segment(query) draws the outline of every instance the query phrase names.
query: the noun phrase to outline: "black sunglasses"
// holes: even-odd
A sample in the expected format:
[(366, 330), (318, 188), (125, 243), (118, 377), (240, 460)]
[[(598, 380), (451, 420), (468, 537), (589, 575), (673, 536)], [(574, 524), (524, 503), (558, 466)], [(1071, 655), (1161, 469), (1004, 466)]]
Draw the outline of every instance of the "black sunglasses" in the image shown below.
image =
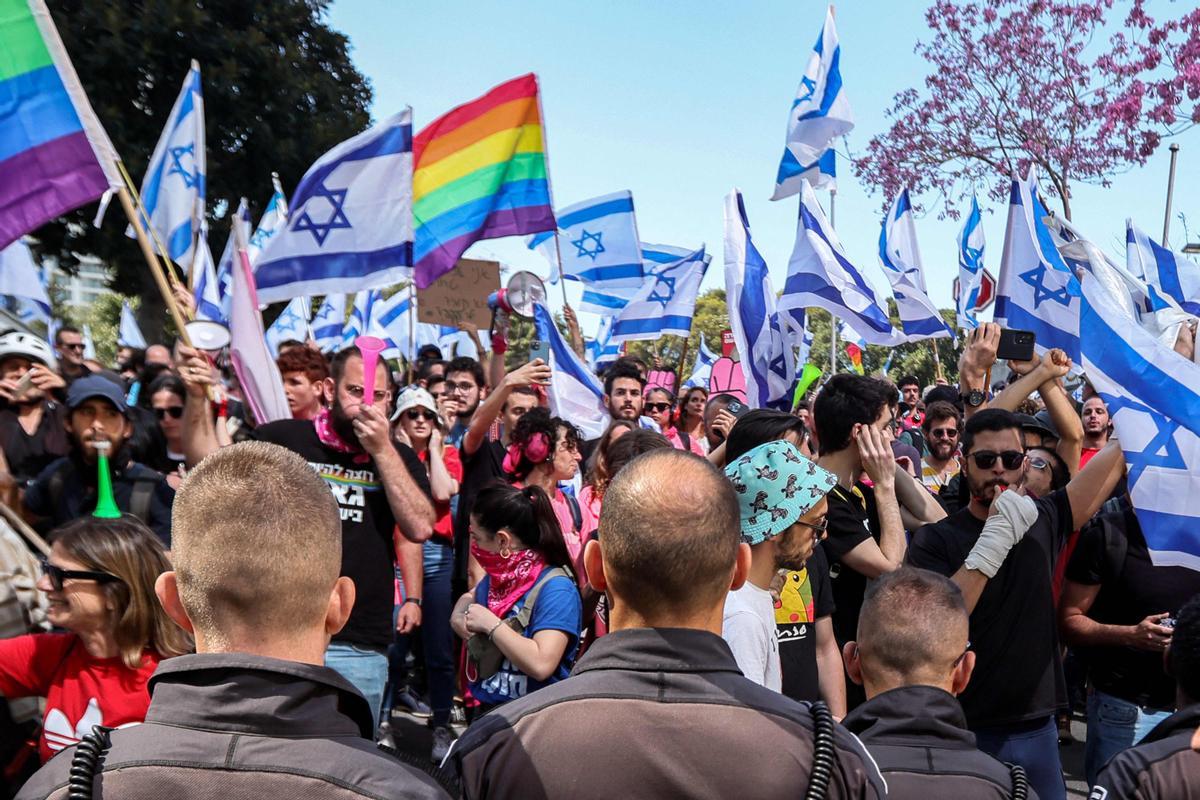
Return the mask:
[(432, 421), (437, 419), (437, 415), (434, 413), (424, 409), (410, 409), (405, 411), (405, 417), (409, 420), (414, 421), (421, 418)]
[(72, 344), (64, 344), (60, 345), (60, 348), (66, 350), (72, 350), (81, 352), (86, 349), (86, 345), (83, 343), (76, 343)]
[(1010, 450), (999, 453), (991, 451), (984, 451), (972, 452), (969, 456), (974, 460), (977, 467), (984, 470), (992, 468), (999, 457), (1005, 470), (1013, 470), (1019, 468), (1026, 457), (1023, 451)]
[(659, 412), (667, 411), (672, 408), (672, 403), (668, 402), (653, 402), (651, 403), (646, 403), (645, 408), (650, 411)]
[(954, 438), (957, 436), (958, 432), (957, 428), (938, 428), (930, 431), (931, 436), (934, 438)]
[(172, 407), (160, 408), (155, 408), (154, 411), (156, 418), (160, 421), (164, 420), (168, 415), (173, 419), (179, 419), (183, 416), (184, 406), (170, 406)]
[(96, 571), (65, 570), (50, 563), (44, 556), (41, 560), (42, 571), (48, 578), (55, 591), (62, 591), (65, 580), (88, 580), (100, 583), (120, 582), (120, 578), (110, 574)]

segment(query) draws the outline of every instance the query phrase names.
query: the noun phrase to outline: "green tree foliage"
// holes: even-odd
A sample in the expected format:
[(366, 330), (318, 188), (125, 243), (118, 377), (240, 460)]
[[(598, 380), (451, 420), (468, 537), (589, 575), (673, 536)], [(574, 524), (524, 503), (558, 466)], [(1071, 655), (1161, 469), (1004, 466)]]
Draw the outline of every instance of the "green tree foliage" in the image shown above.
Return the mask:
[[(208, 167), (207, 192), (210, 223), (246, 196), (256, 217), (269, 196), (271, 172), (278, 172), (285, 187), (292, 188), (315, 158), (334, 145), (369, 125), (370, 85), (351, 63), (347, 37), (324, 24), (328, 0), (274, 0), (264, 3), (235, 0), (132, 0), (115, 4), (89, 0), (50, 0), (49, 4), (65, 44), (93, 106), (135, 182), (139, 184), (192, 58), (201, 64), (205, 105)], [(125, 295), (144, 297), (143, 331), (153, 340), (162, 326), (161, 301), (135, 242), (124, 235), (125, 220), (118, 207), (111, 209), (101, 230), (90, 225), (97, 208), (93, 203), (36, 231), (42, 253), (56, 256), (64, 269), (74, 269), (78, 253), (93, 253), (114, 268), (113, 286)], [(212, 225), (216, 241), (223, 241), (228, 225)]]

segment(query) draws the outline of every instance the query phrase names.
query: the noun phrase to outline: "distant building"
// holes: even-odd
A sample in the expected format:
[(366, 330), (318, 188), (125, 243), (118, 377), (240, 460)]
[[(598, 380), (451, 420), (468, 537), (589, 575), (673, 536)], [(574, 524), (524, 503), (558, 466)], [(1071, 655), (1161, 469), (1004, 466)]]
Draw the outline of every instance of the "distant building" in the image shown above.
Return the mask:
[(102, 295), (113, 292), (109, 285), (109, 272), (105, 264), (95, 257), (88, 255), (80, 255), (77, 273), (72, 276), (60, 269), (52, 258), (46, 258), (44, 267), (48, 283), (55, 284), (64, 292), (64, 304), (70, 307), (89, 307)]

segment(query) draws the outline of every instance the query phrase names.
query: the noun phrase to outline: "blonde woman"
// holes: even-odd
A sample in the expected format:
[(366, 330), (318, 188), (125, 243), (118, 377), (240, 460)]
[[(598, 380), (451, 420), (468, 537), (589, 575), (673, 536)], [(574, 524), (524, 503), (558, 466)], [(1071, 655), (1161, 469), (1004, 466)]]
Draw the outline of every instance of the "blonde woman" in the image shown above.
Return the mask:
[(138, 519), (128, 515), (116, 520), (85, 517), (64, 525), (51, 534), (52, 551), (43, 562), (38, 587), (48, 598), (47, 620), (67, 633), (30, 634), (0, 641), (0, 694), (7, 698), (44, 697), (47, 702), (39, 750), (42, 761), (88, 734), (95, 725), (117, 727), (143, 721), (149, 702), (147, 682), (160, 660), (191, 651), (191, 638), (165, 615), (155, 596), (155, 580), (170, 567), (159, 538)]

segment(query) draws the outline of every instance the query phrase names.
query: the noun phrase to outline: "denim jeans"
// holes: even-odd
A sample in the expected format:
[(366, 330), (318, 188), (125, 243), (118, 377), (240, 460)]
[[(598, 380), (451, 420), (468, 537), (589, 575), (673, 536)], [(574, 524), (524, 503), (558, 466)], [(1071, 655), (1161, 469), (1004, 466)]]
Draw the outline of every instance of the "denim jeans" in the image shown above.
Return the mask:
[(974, 729), (979, 749), (1002, 762), (1019, 765), (1024, 768), (1030, 785), (1041, 800), (1066, 800), (1066, 790), (1060, 759), (1056, 719), (1053, 715), (1042, 719), (998, 727)]
[(1094, 689), (1087, 700), (1088, 730), (1085, 754), (1085, 773), (1089, 786), (1094, 785), (1098, 774), (1112, 756), (1137, 744), (1159, 723), (1173, 712), (1146, 708)]
[(332, 642), (327, 649), (325, 656), (325, 665), (336, 671), (357, 688), (370, 704), (374, 726), (373, 731), (378, 728), (379, 719), (387, 676), (387, 658), (382, 652), (344, 642)]
[[(423, 544), (423, 581), (421, 625), (418, 629), (424, 656), (429, 692), (429, 703), (432, 714), (432, 725), (436, 727), (448, 725), (456, 685), (455, 637), (449, 623), (453, 604), (451, 592), (451, 578), (454, 566), (453, 549), (447, 541), (429, 540)], [(407, 655), (410, 635), (396, 636), (396, 642), (389, 650), (391, 693), (399, 690), (400, 671)]]

